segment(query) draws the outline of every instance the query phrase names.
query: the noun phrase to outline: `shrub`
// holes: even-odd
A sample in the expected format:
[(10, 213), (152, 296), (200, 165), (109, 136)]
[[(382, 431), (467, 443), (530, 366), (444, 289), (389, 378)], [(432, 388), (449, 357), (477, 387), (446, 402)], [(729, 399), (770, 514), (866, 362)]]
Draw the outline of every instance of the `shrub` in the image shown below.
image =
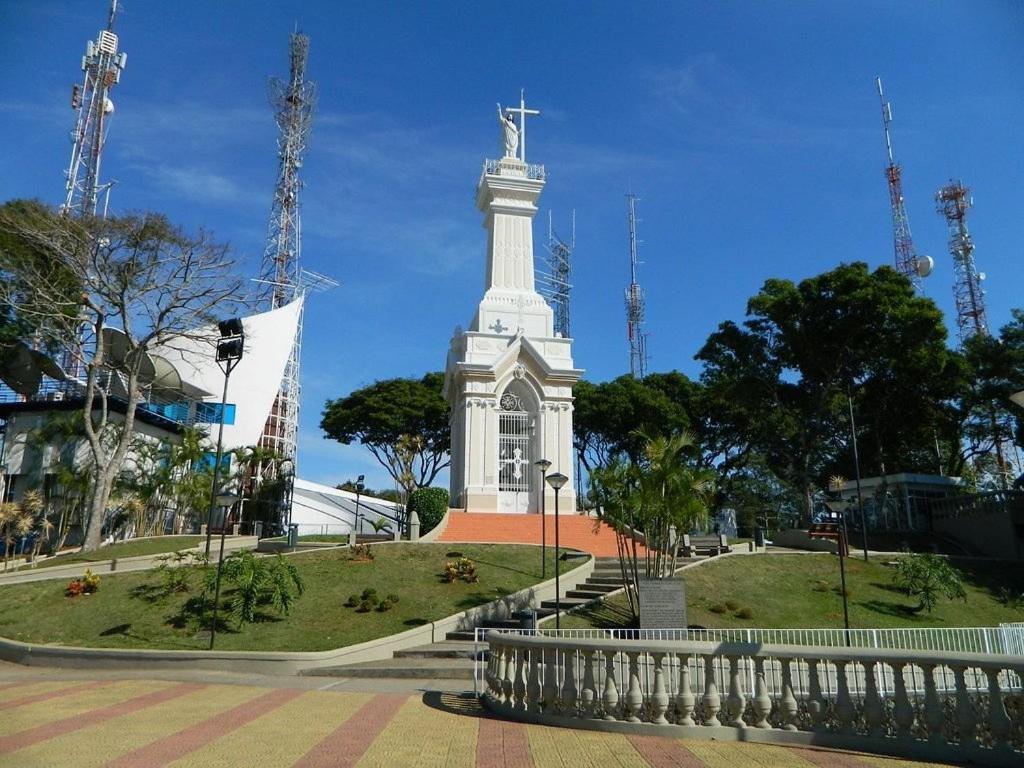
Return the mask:
[(449, 501), (449, 491), (443, 488), (428, 487), (416, 489), (410, 494), (407, 505), (407, 513), (410, 517), (414, 510), (419, 517), (421, 534), (427, 533), (437, 526), (448, 509)]
[(376, 599), (365, 599), (360, 602), (357, 612), (366, 613), (370, 611), (375, 607), (376, 603)]
[(385, 598), (384, 600), (379, 603), (376, 610), (379, 612), (385, 612), (391, 609), (394, 603), (389, 598)]
[(353, 608), (358, 606), (360, 602), (360, 597), (354, 594), (348, 597), (344, 604), (345, 607)]
[(392, 593), (386, 596), (386, 600), (391, 602), (393, 604), (397, 604), (399, 601), (399, 595)]
[(377, 593), (376, 589), (372, 588), (365, 588), (359, 597), (363, 600), (371, 599), (376, 602), (377, 598)]
[[(239, 624), (256, 622), (258, 608), (263, 605), (271, 605), (280, 613), (287, 615), (297, 598), (304, 590), (304, 584), (295, 566), (279, 554), (274, 558), (257, 558), (253, 552), (246, 550), (232, 554), (224, 560), (222, 569), (223, 579), (233, 586), (229, 599), (230, 611)], [(216, 579), (216, 569), (208, 569), (205, 592), (213, 593)]]
[(99, 591), (100, 577), (92, 572), (90, 568), (86, 570), (83, 576), (68, 583), (65, 590), (66, 597), (74, 597), (85, 594), (91, 594)]
[(960, 573), (942, 557), (929, 553), (907, 555), (900, 559), (896, 566), (893, 576), (894, 583), (912, 597), (917, 597), (919, 602), (916, 611), (926, 610), (930, 613), (941, 598), (953, 599), (957, 598), (967, 600)]
[(739, 608), (739, 604), (733, 600), (725, 600), (725, 606), (728, 610), (733, 611), (737, 610)]
[(740, 619), (753, 619), (753, 611), (749, 608), (743, 608), (736, 613), (736, 617)]
[(710, 606), (708, 610), (713, 613), (718, 614), (724, 614), (728, 610), (726, 606), (720, 603), (717, 603)]
[(370, 546), (366, 544), (358, 544), (350, 549), (350, 559), (357, 561), (369, 562), (373, 560), (375, 556)]
[(190, 584), (191, 569), (184, 566), (197, 565), (205, 565), (209, 562), (207, 556), (203, 553), (185, 550), (180, 550), (157, 557), (158, 564), (154, 570), (161, 575), (163, 582), (162, 588), (164, 595), (188, 591)]
[(455, 561), (446, 562), (444, 571), (442, 575), (442, 580), (447, 583), (452, 583), (459, 580), (469, 583), (477, 583), (479, 579), (474, 561), (468, 558), (462, 557)]

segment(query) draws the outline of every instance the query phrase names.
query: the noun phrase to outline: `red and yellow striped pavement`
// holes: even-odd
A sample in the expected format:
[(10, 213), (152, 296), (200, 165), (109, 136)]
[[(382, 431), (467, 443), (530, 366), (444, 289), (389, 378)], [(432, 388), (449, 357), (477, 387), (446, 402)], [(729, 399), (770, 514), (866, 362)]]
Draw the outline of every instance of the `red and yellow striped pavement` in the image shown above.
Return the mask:
[(21, 682), (0, 685), (0, 766), (7, 768), (116, 768), (292, 766), (299, 768), (369, 768), (379, 766), (438, 768), (563, 768), (597, 766), (648, 768), (744, 768), (748, 766), (864, 768), (868, 766), (919, 766), (924, 764), (828, 750), (785, 748), (752, 744), (690, 741), (648, 736), (633, 736), (512, 723), (487, 716), (473, 699), (455, 694), (377, 694), (134, 679), (126, 680)]

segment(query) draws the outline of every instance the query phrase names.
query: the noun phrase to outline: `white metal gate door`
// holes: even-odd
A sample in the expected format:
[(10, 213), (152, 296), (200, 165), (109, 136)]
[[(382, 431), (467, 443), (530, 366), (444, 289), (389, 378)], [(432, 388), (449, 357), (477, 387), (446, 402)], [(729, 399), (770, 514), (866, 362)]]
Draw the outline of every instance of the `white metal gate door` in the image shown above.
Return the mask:
[(531, 467), (530, 442), (530, 419), (529, 414), (520, 410), (519, 399), (507, 393), (501, 400), (502, 409), (499, 413), (499, 440), (498, 444), (499, 486), (498, 502), (499, 512), (525, 513), (529, 511)]

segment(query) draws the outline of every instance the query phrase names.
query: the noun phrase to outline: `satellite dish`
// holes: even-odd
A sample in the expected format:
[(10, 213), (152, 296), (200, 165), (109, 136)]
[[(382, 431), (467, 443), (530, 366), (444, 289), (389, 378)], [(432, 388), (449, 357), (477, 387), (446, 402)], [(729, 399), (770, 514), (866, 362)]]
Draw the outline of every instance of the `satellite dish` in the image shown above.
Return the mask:
[(932, 273), (935, 263), (931, 256), (923, 255), (915, 258), (915, 270), (919, 278), (926, 278)]
[[(117, 370), (122, 370), (128, 366), (128, 359), (133, 353), (128, 338), (124, 332), (116, 328), (106, 327), (101, 332), (105, 350), (105, 356), (108, 367)], [(141, 354), (142, 358), (139, 368), (139, 379), (141, 383), (148, 384), (156, 378), (157, 373), (156, 368), (151, 357), (148, 353), (135, 350), (133, 354)]]
[(182, 393), (182, 380), (178, 371), (172, 363), (165, 358), (154, 354), (150, 356), (154, 366), (155, 375), (151, 383), (154, 393), (158, 392), (173, 397)]
[(17, 393), (29, 397), (38, 393), (44, 376), (58, 380), (66, 380), (66, 374), (57, 363), (41, 352), (32, 349), (22, 342), (15, 342), (0, 366), (0, 380)]
[(114, 105), (111, 99), (105, 98), (103, 106), (103, 110), (105, 114), (110, 114), (114, 112)]
[(978, 278), (981, 282), (982, 281), (986, 280), (987, 276), (985, 272), (981, 272), (979, 273), (978, 274)]

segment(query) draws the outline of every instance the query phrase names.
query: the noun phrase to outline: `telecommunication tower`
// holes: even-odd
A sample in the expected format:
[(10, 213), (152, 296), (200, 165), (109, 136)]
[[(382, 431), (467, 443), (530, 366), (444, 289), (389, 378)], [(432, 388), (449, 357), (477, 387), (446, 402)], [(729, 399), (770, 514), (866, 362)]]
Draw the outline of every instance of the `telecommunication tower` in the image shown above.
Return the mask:
[(636, 280), (639, 263), (638, 252), (636, 205), (638, 198), (635, 194), (629, 192), (626, 196), (628, 203), (629, 253), (630, 259), (630, 282), (625, 291), (625, 301), (630, 358), (630, 374), (636, 378), (642, 378), (646, 375), (647, 361), (647, 334), (643, 331), (645, 308), (645, 293)]
[(930, 257), (922, 255), (918, 257), (913, 243), (902, 190), (901, 173), (901, 166), (894, 161), (890, 132), (892, 117), (891, 104), (884, 97), (881, 79), (876, 77), (877, 88), (880, 100), (888, 160), (888, 164), (885, 171), (888, 183), (890, 198), (896, 269), (911, 281), (916, 290), (921, 288), (921, 278), (927, 277), (931, 273), (934, 263)]
[(542, 266), (536, 272), (539, 293), (550, 303), (554, 313), (554, 331), (564, 338), (571, 338), (570, 305), (572, 258), (575, 245), (575, 211), (572, 212), (569, 239), (565, 240), (556, 233), (553, 227), (552, 215), (549, 210), (549, 230), (547, 247)]
[[(940, 188), (936, 195), (936, 206), (939, 213), (946, 219), (949, 239), (948, 243), (954, 266), (954, 293), (960, 344), (975, 336), (989, 336), (989, 331), (983, 291), (981, 284), (985, 274), (977, 272), (973, 256), (974, 244), (966, 223), (966, 212), (974, 204), (969, 189), (957, 180)], [(1005, 489), (1008, 469), (1005, 456), (1003, 431), (995, 407), (989, 413), (998, 474)]]
[(946, 218), (949, 239), (948, 243), (954, 266), (954, 292), (960, 341), (961, 345), (972, 336), (989, 334), (983, 291), (980, 285), (985, 276), (977, 271), (973, 257), (974, 245), (966, 223), (966, 212), (974, 204), (968, 190), (960, 181), (952, 181), (947, 185), (940, 188), (936, 195), (937, 211)]
[[(310, 132), (316, 96), (315, 84), (306, 80), (305, 75), (309, 44), (309, 36), (296, 32), (290, 36), (290, 76), (288, 82), (272, 77), (268, 87), (269, 98), (279, 130), (278, 145), (278, 172), (258, 287), (257, 303), (270, 311), (302, 297), (308, 286), (300, 266), (301, 236), (299, 195), (302, 185), (299, 175)], [(273, 450), (278, 458), (292, 460), (292, 475), (295, 470), (300, 384), (300, 360), (302, 329), (302, 314), (300, 310), (298, 328), (279, 391), (267, 420), (259, 447)], [(272, 463), (262, 470), (265, 476)]]
[[(75, 84), (72, 89), (71, 107), (78, 114), (72, 136), (72, 153), (66, 173), (66, 198), (61, 210), (65, 215), (80, 216), (95, 216), (99, 195), (106, 194), (107, 198), (113, 182), (100, 183), (100, 166), (110, 118), (114, 111), (111, 93), (126, 65), (127, 54), (118, 50), (118, 38), (113, 29), (118, 0), (112, 0), (106, 29), (100, 31), (96, 41), (87, 41), (85, 54), (82, 59), (83, 80), (81, 85)], [(107, 207), (105, 201), (103, 215)]]

